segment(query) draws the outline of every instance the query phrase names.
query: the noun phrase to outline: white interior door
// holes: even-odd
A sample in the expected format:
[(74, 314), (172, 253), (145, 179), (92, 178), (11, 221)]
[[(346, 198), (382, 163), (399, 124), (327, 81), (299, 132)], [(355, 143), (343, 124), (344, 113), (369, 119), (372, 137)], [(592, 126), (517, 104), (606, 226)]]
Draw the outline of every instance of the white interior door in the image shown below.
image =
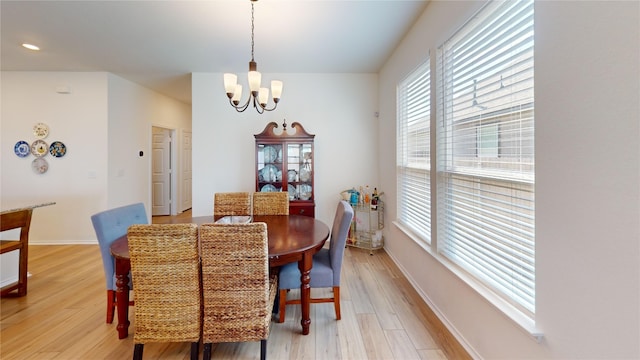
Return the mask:
[(181, 179), (182, 183), (181, 210), (182, 211), (192, 208), (192, 133), (189, 129), (182, 132), (182, 150), (181, 154), (182, 158), (181, 165), (182, 163), (182, 175)]
[(171, 201), (171, 130), (156, 127), (152, 127), (152, 216), (163, 215), (170, 215)]

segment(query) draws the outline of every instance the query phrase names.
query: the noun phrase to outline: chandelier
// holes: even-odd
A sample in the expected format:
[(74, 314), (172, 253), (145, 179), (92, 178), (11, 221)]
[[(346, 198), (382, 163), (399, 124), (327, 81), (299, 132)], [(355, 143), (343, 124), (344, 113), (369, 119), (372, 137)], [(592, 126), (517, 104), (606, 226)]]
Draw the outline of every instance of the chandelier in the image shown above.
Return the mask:
[(269, 96), (269, 89), (261, 87), (261, 75), (257, 70), (257, 64), (254, 59), (254, 4), (257, 0), (251, 0), (251, 60), (249, 64), (248, 80), (250, 92), (247, 101), (242, 105), (240, 105), (240, 100), (242, 96), (242, 85), (237, 83), (237, 75), (229, 73), (224, 73), (224, 87), (230, 103), (238, 112), (242, 112), (246, 110), (251, 102), (258, 113), (262, 114), (266, 111), (272, 111), (276, 108), (281, 96), (283, 85), (282, 81), (275, 80), (271, 81), (271, 93), (274, 104), (272, 108), (268, 108), (267, 104)]

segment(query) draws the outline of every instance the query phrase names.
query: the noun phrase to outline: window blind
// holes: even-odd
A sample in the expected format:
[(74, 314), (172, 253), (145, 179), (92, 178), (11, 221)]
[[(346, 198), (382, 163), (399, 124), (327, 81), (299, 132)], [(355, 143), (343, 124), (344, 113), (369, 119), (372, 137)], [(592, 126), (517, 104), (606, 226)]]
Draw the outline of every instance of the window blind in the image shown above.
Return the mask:
[(460, 267), (531, 318), (535, 312), (534, 149), (534, 75), (533, 0), (490, 2), (468, 23), (438, 49), (437, 67), (440, 72), (437, 85), (439, 110), (437, 114), (438, 130), (438, 252)]
[(425, 62), (404, 79), (399, 85), (397, 93), (397, 140), (397, 175), (398, 201), (397, 206), (398, 222), (404, 225), (422, 240), (429, 244), (431, 240), (430, 223), (431, 211), (430, 188), (431, 165), (430, 160), (430, 99), (431, 95), (430, 62), (428, 57)]

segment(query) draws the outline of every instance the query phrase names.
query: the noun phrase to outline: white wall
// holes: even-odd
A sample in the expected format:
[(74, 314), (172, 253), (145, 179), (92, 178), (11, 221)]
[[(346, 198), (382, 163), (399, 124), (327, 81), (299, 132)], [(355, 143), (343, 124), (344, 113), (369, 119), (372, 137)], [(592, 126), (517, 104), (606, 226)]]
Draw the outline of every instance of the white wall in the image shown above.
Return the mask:
[[(184, 130), (191, 129), (191, 108), (187, 104), (183, 104), (130, 82), (117, 76), (110, 74), (109, 79), (109, 116), (108, 203), (106, 207), (110, 208), (124, 205), (134, 202), (144, 202), (148, 215), (151, 216), (151, 136), (152, 126), (156, 126), (175, 130), (175, 135), (172, 140), (173, 158), (173, 168), (178, 184), (181, 184), (181, 157), (176, 155), (182, 147), (180, 134)], [(181, 186), (176, 186), (177, 191), (172, 201), (181, 204)], [(138, 155), (141, 150), (144, 156)]]
[[(107, 73), (9, 72), (2, 72), (2, 91), (1, 104), (2, 108), (1, 131), (2, 150), (0, 207), (4, 209), (52, 201), (56, 201), (56, 205), (34, 210), (30, 232), (30, 242), (80, 242), (95, 238), (89, 216), (105, 205), (107, 200), (107, 177), (106, 173), (108, 138), (107, 124), (108, 118)], [(20, 139), (32, 143), (36, 138), (33, 134), (33, 126), (40, 122), (47, 124), (51, 130), (45, 142), (62, 141), (67, 147), (67, 154), (61, 158), (55, 158), (50, 155), (43, 157), (49, 164), (49, 170), (43, 174), (35, 174), (31, 168), (31, 163), (35, 158), (32, 154), (22, 159), (14, 154), (13, 146)], [(57, 86), (69, 86), (71, 94), (60, 94), (55, 91)], [(90, 179), (88, 173), (92, 172), (96, 175)]]
[(222, 85), (222, 74), (194, 73), (192, 77), (193, 115), (193, 212), (195, 216), (212, 214), (214, 192), (230, 191), (255, 191), (255, 143), (254, 134), (260, 133), (270, 121), (278, 122), (280, 129), (283, 119), (287, 119), (288, 129), (293, 122), (298, 122), (310, 133), (315, 135), (315, 173), (316, 218), (331, 224), (340, 192), (345, 189), (361, 185), (377, 186), (377, 145), (378, 132), (375, 114), (377, 110), (377, 75), (370, 74), (263, 74), (263, 80), (280, 79), (285, 83), (281, 102), (275, 111), (260, 115), (252, 108), (238, 114), (229, 104)]
[[(394, 226), (386, 227), (386, 249), (404, 270), (413, 283), (476, 357), (488, 359), (574, 359), (579, 358), (640, 359), (640, 146), (640, 2), (563, 2), (543, 1), (535, 3), (536, 154), (536, 327), (545, 334), (540, 344)], [(435, 49), (481, 7), (482, 2), (431, 2), (420, 19), (400, 45), (380, 73), (380, 146), (388, 151), (380, 153), (380, 180), (388, 195), (388, 221), (395, 218), (395, 140), (395, 87), (399, 80), (419, 64), (429, 51), (435, 57)]]
[[(190, 109), (188, 105), (163, 96), (112, 74), (97, 72), (2, 72), (1, 167), (0, 208), (6, 209), (55, 200), (56, 205), (34, 210), (30, 234), (30, 243), (93, 243), (96, 238), (90, 219), (91, 214), (116, 206), (143, 200), (150, 216), (150, 143), (151, 125), (157, 125), (177, 129), (190, 128)], [(18, 158), (13, 151), (13, 146), (20, 139), (30, 143), (35, 139), (32, 128), (38, 122), (49, 124), (50, 134), (45, 140), (49, 143), (56, 140), (62, 141), (67, 147), (67, 153), (63, 158), (44, 157), (49, 163), (49, 170), (44, 174), (35, 174), (29, 166), (34, 157)], [(54, 90), (59, 86), (69, 86), (71, 94), (59, 94)], [(144, 150), (144, 158), (138, 158), (138, 150)]]
[(640, 2), (543, 2), (536, 5), (536, 147), (536, 196), (538, 324), (548, 337), (545, 344), (555, 357), (577, 357), (640, 358), (640, 165)]

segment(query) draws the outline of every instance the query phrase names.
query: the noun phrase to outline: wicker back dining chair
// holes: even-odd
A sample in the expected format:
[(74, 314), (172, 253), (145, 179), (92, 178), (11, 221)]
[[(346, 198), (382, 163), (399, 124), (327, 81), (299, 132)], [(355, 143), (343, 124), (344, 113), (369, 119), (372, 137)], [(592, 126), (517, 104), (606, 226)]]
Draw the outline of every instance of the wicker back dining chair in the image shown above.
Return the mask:
[(225, 192), (223, 193), (214, 193), (214, 207), (213, 211), (214, 215), (214, 221), (224, 216), (232, 215), (237, 216), (247, 216), (251, 215), (251, 197), (249, 192)]
[(197, 224), (151, 224), (149, 225), (132, 225), (128, 231), (128, 240), (135, 307), (134, 359), (142, 359), (144, 344), (154, 342), (191, 342), (191, 360), (198, 359), (201, 317), (200, 264), (198, 246)]
[[(350, 226), (354, 213), (353, 209), (346, 201), (342, 200), (337, 206), (331, 233), (329, 249), (323, 248), (313, 256), (313, 262), (310, 274), (310, 288), (332, 288), (333, 292), (333, 297), (329, 298), (312, 298), (310, 303), (322, 303), (333, 302), (337, 320), (341, 320), (340, 303), (340, 290), (341, 268), (348, 234)], [(293, 289), (300, 288), (301, 283), (300, 280), (301, 274), (297, 263), (293, 262), (285, 265), (280, 268), (279, 275), (279, 322), (283, 322), (285, 317), (285, 306), (291, 304), (301, 304), (300, 299), (295, 299), (287, 300), (287, 293), (289, 289)]]
[[(119, 305), (116, 301), (115, 261), (110, 251), (111, 244), (117, 239), (127, 234), (127, 230), (130, 225), (137, 224), (147, 224), (148, 220), (143, 203), (136, 203), (111, 209), (92, 215), (91, 219), (97, 238), (101, 254), (105, 276), (107, 293), (107, 302), (106, 323), (112, 323), (115, 309)], [(133, 302), (123, 305), (126, 306), (133, 305)]]
[(277, 291), (277, 276), (269, 275), (268, 244), (266, 223), (257, 223), (240, 224), (202, 224), (199, 228), (202, 267), (203, 319), (202, 335), (204, 346), (204, 360), (209, 360), (211, 356), (212, 343), (257, 341), (261, 342), (261, 359), (266, 359), (266, 349), (274, 301)]
[(253, 192), (253, 215), (289, 215), (289, 196), (288, 192)]

